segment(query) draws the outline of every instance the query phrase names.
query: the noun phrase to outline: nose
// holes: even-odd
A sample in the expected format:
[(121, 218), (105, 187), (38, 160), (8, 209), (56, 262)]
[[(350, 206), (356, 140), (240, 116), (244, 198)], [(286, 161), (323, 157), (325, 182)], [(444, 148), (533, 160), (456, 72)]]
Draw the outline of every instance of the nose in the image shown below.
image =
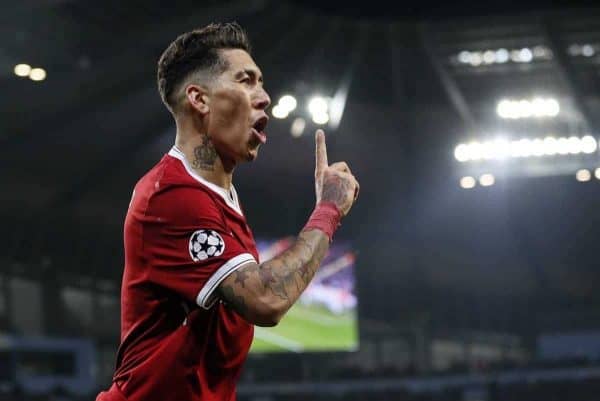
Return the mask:
[(262, 88), (259, 88), (256, 93), (253, 100), (252, 104), (254, 108), (256, 108), (260, 110), (264, 110), (270, 105), (271, 101), (270, 97), (266, 91)]

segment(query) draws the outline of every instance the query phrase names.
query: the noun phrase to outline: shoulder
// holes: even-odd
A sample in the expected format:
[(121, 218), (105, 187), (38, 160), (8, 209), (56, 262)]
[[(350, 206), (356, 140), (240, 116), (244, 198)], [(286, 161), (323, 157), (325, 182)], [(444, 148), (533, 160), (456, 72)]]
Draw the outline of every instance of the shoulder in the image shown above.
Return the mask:
[(165, 182), (160, 184), (156, 191), (150, 196), (148, 204), (148, 212), (153, 215), (163, 216), (169, 220), (191, 222), (200, 219), (200, 220), (208, 218), (221, 221), (222, 213), (218, 204), (210, 193), (201, 186), (177, 183), (169, 183)]
[(134, 203), (140, 206), (137, 210), (146, 216), (146, 221), (187, 224), (209, 220), (215, 222), (223, 222), (223, 215), (222, 208), (215, 195), (207, 188), (201, 185), (188, 174), (179, 160), (166, 155), (162, 160), (140, 179), (135, 188)]

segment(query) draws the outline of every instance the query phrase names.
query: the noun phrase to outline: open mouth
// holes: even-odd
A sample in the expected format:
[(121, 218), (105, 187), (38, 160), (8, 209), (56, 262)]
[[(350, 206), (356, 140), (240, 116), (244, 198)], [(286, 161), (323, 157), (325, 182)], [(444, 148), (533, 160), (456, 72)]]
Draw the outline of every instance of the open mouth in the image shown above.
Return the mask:
[(252, 132), (255, 137), (263, 144), (266, 142), (267, 137), (265, 132), (264, 131), (267, 125), (268, 121), (268, 117), (267, 116), (263, 116), (256, 120), (252, 126)]

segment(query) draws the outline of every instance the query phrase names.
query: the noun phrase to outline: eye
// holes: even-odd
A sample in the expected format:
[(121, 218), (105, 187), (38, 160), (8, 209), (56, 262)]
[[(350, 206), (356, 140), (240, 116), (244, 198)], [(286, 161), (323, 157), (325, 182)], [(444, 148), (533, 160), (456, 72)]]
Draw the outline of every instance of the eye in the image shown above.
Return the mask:
[(246, 78), (242, 78), (240, 81), (241, 83), (250, 84), (251, 80), (250, 77), (244, 77)]

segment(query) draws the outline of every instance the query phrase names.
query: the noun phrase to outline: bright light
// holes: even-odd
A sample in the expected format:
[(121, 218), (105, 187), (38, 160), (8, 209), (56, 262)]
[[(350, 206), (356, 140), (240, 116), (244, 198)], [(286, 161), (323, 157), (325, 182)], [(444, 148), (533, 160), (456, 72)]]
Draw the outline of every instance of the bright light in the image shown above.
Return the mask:
[(532, 153), (533, 150), (531, 141), (528, 139), (523, 139), (516, 141), (512, 141), (510, 147), (510, 152), (512, 157), (529, 157)]
[(591, 178), (591, 174), (589, 170), (585, 169), (581, 169), (576, 172), (576, 177), (577, 181), (581, 182), (585, 182), (590, 180)]
[(14, 66), (14, 74), (20, 77), (28, 77), (31, 71), (31, 66), (27, 64), (18, 64)]
[(455, 149), (454, 154), (455, 158), (460, 162), (464, 162), (469, 160), (470, 159), (470, 155), (469, 148), (466, 144), (459, 144)]
[(595, 54), (595, 50), (593, 46), (589, 44), (586, 44), (581, 47), (581, 54), (586, 57), (591, 57)]
[(581, 55), (581, 46), (578, 44), (573, 44), (569, 46), (568, 49), (569, 54), (573, 56), (577, 56)]
[(495, 159), (499, 160), (504, 159), (510, 155), (510, 143), (502, 139), (498, 139), (493, 141), (487, 142), (485, 148), (490, 150), (486, 154), (491, 159)]
[(507, 119), (516, 119), (536, 117), (536, 118), (551, 117), (556, 117), (560, 111), (560, 106), (557, 100), (553, 98), (543, 98), (537, 97), (532, 99), (519, 99), (521, 100), (503, 99), (498, 102), (496, 110), (498, 115), (502, 118)]
[(326, 124), (329, 120), (329, 116), (327, 112), (323, 112), (325, 113), (313, 113), (312, 118), (313, 122), (320, 125)]
[(521, 62), (528, 63), (532, 61), (533, 59), (533, 55), (532, 51), (528, 48), (522, 48), (519, 52), (519, 61)]
[(544, 46), (540, 45), (533, 47), (533, 58), (546, 58), (551, 57), (551, 50), (548, 48)]
[(482, 64), (483, 60), (483, 56), (482, 56), (481, 52), (472, 52), (470, 56), (470, 60), (469, 61), (472, 66), (476, 67)]
[(288, 111), (283, 107), (279, 104), (278, 104), (274, 106), (272, 110), (272, 114), (275, 118), (282, 119), (286, 118), (288, 115)]
[(595, 175), (596, 179), (600, 180), (600, 168), (596, 168), (594, 172), (594, 177)]
[(541, 139), (534, 139), (532, 142), (532, 155), (537, 157), (542, 156), (545, 154), (544, 141)]
[(497, 108), (497, 113), (500, 117), (508, 119), (509, 118), (514, 118), (515, 113), (514, 109), (513, 104), (511, 101), (507, 100), (502, 100), (498, 103)]
[(533, 103), (527, 100), (520, 100), (517, 107), (518, 117), (516, 118), (527, 118), (532, 116), (533, 114)]
[(510, 53), (510, 57), (511, 61), (516, 63), (519, 62), (520, 62), (520, 50), (511, 50)]
[(290, 95), (283, 95), (279, 100), (278, 104), (285, 110), (287, 110), (288, 113), (294, 110), (297, 107), (297, 103), (296, 98)]
[(482, 57), (485, 64), (492, 64), (496, 62), (496, 54), (495, 52), (491, 50), (488, 50), (484, 52)]
[(460, 186), (464, 189), (470, 189), (475, 187), (476, 183), (476, 179), (470, 176), (465, 176), (467, 177), (462, 177), (460, 180)]
[(313, 115), (318, 115), (318, 114), (322, 115), (327, 113), (328, 109), (328, 103), (326, 99), (322, 97), (318, 96), (314, 96), (309, 102), (308, 107), (309, 112)]
[(555, 99), (551, 98), (546, 100), (546, 106), (545, 111), (547, 116), (554, 117), (558, 115), (560, 111), (560, 107), (559, 102)]
[(471, 57), (471, 53), (468, 51), (461, 51), (458, 56), (458, 59), (460, 63), (466, 64), (470, 63)]
[(45, 79), (47, 75), (45, 70), (42, 68), (32, 68), (29, 74), (29, 78), (34, 81), (41, 81)]
[(480, 176), (479, 182), (481, 186), (490, 186), (494, 185), (495, 181), (495, 177), (491, 174), (484, 174)]
[(597, 142), (595, 138), (589, 135), (588, 135), (581, 138), (581, 151), (586, 154), (590, 154), (595, 152), (597, 149)]
[[(529, 63), (536, 60), (544, 60), (553, 59), (552, 51), (547, 47), (543, 45), (536, 45), (531, 48), (527, 47), (523, 48), (511, 49), (501, 48), (476, 51), (461, 50), (456, 56), (459, 63), (466, 64), (476, 67), (483, 65), (502, 64), (512, 61), (514, 63)], [(593, 46), (589, 45), (592, 50), (594, 50)]]
[(597, 139), (590, 135), (579, 138), (575, 136), (557, 138), (550, 136), (543, 138), (534, 138), (530, 139), (526, 138), (510, 141), (499, 139), (481, 142), (475, 141), (458, 144), (454, 150), (454, 156), (457, 161), (462, 162), (485, 160), (502, 160), (508, 158), (518, 158), (563, 155), (591, 154), (599, 150), (600, 146)]
[(567, 138), (563, 137), (562, 137), (557, 140), (558, 147), (558, 152), (556, 152), (560, 155), (567, 155), (569, 152), (569, 143)]
[(304, 133), (305, 125), (306, 127), (306, 122), (303, 118), (297, 117), (293, 122), (290, 129), (290, 132), (293, 137), (299, 137)]
[(502, 64), (502, 63), (506, 63), (509, 59), (509, 53), (507, 49), (502, 48), (497, 50), (496, 50), (495, 54), (496, 62)]
[(470, 159), (475, 161), (483, 158), (483, 152), (482, 145), (478, 142), (472, 142), (467, 145), (468, 147), (468, 152)]
[(543, 146), (544, 154), (548, 156), (552, 156), (558, 153), (559, 149), (558, 142), (554, 137), (545, 137), (543, 141)]
[(581, 140), (577, 137), (573, 136), (568, 138), (567, 143), (568, 152), (571, 154), (578, 154), (582, 152), (582, 147)]

